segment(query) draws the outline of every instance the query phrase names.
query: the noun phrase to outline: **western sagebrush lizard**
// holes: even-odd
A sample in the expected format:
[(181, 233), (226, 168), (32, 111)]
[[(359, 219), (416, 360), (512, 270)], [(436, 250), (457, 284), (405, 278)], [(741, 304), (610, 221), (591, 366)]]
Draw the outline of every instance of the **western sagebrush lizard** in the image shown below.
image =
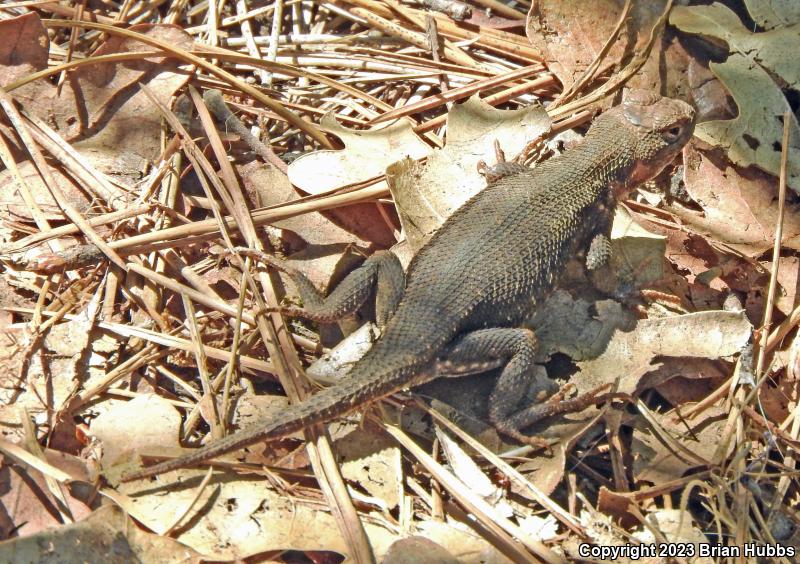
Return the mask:
[[(311, 317), (328, 321), (366, 301), (369, 287), (377, 282), (383, 298), (379, 317), (388, 319), (380, 339), (336, 386), (325, 389), (256, 427), (242, 430), (187, 455), (126, 475), (126, 481), (149, 476), (203, 461), (259, 441), (275, 439), (344, 414), (365, 403), (441, 376), (464, 374), (495, 366), (504, 366), (490, 399), (490, 420), (502, 432), (523, 441), (528, 439), (520, 430), (545, 417), (582, 408), (603, 398), (585, 397), (564, 401), (519, 405), (533, 388), (538, 392), (553, 392), (554, 383), (533, 380), (529, 375), (537, 345), (532, 330), (517, 328), (556, 283), (567, 261), (577, 252), (589, 251), (594, 260), (607, 245), (614, 207), (632, 188), (654, 176), (672, 161), (693, 133), (695, 113), (689, 104), (642, 91), (632, 91), (621, 105), (599, 116), (580, 145), (532, 169), (507, 171), (454, 213), (412, 260), (403, 285), (402, 270), (394, 254), (382, 253), (369, 259), (325, 300), (315, 298), (314, 290), (298, 276)], [(586, 262), (591, 269), (597, 266), (596, 260)]]

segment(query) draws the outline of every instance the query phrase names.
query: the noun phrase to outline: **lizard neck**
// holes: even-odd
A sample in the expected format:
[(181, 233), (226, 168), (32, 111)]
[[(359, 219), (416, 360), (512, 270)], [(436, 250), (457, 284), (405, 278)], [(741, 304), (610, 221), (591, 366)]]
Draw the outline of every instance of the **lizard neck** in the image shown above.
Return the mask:
[(552, 168), (561, 171), (561, 175), (576, 175), (575, 180), (567, 179), (565, 183), (580, 186), (585, 197), (592, 201), (615, 201), (624, 195), (622, 187), (629, 185), (626, 181), (635, 167), (634, 141), (630, 131), (618, 128), (613, 128), (601, 123), (592, 128), (582, 144), (557, 159)]

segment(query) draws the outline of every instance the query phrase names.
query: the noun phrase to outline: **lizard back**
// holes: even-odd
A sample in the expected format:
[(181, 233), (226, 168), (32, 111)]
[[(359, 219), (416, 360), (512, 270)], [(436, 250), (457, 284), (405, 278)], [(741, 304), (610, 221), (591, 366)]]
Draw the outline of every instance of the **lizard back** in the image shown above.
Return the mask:
[(621, 106), (600, 115), (580, 145), (530, 170), (502, 178), (471, 198), (449, 218), (412, 260), (402, 301), (373, 354), (377, 356), (392, 351), (410, 351), (418, 355), (428, 348), (436, 349), (461, 332), (484, 327), (508, 327), (517, 325), (532, 313), (537, 302), (555, 285), (567, 261), (579, 250), (585, 249), (595, 235), (609, 229), (616, 203), (631, 188), (658, 173), (672, 159), (692, 134), (694, 111), (688, 104), (674, 99), (635, 93)]

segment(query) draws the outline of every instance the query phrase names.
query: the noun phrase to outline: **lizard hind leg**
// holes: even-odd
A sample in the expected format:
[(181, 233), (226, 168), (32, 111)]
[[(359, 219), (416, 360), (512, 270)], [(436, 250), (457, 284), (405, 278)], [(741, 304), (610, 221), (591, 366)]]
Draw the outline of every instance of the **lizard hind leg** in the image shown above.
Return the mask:
[[(436, 364), (436, 369), (442, 375), (458, 376), (504, 366), (489, 399), (489, 419), (498, 431), (521, 442), (539, 447), (549, 447), (548, 442), (541, 438), (524, 434), (521, 430), (545, 418), (561, 414), (581, 411), (593, 405), (625, 396), (611, 393), (601, 394), (601, 388), (573, 399), (564, 400), (556, 383), (548, 378), (543, 368), (534, 363), (538, 343), (532, 330), (521, 328), (495, 328), (478, 330), (462, 335), (453, 342)], [(527, 405), (532, 397), (534, 405)]]
[(470, 374), (502, 366), (502, 372), (489, 398), (489, 420), (502, 433), (525, 443), (546, 446), (540, 439), (524, 435), (520, 429), (525, 426), (513, 422), (513, 416), (529, 398), (534, 397), (539, 401), (556, 393), (559, 387), (544, 375), (539, 375), (534, 360), (537, 349), (537, 340), (532, 330), (521, 328), (489, 328), (466, 333), (455, 340), (436, 364), (437, 371), (444, 375), (454, 376)]
[(377, 324), (382, 327), (392, 315), (402, 296), (405, 283), (405, 276), (397, 255), (387, 251), (379, 251), (372, 255), (359, 267), (350, 273), (332, 290), (328, 296), (324, 296), (303, 273), (280, 260), (267, 255), (259, 254), (258, 258), (270, 266), (285, 273), (292, 279), (304, 303), (304, 308), (288, 307), (279, 307), (274, 310), (287, 315), (301, 317), (323, 323), (332, 323), (356, 312), (371, 296), (375, 295)]

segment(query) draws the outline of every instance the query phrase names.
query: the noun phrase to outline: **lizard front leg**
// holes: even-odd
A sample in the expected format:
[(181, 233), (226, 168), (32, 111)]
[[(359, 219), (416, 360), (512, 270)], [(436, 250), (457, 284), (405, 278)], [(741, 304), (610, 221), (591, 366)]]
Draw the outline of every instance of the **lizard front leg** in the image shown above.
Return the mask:
[(616, 278), (611, 266), (612, 250), (611, 238), (612, 216), (601, 216), (588, 246), (584, 251), (584, 271), (587, 278), (593, 284), (595, 288), (606, 294), (613, 294), (616, 286)]
[(605, 233), (599, 233), (592, 239), (585, 258), (585, 265), (588, 271), (596, 271), (603, 267), (607, 266), (612, 254), (612, 248), (609, 236)]
[(405, 283), (405, 274), (397, 256), (388, 251), (379, 251), (372, 255), (359, 267), (346, 276), (332, 291), (328, 296), (324, 296), (303, 273), (280, 260), (263, 253), (254, 254), (251, 250), (245, 249), (236, 250), (251, 255), (272, 267), (285, 273), (292, 278), (304, 303), (304, 308), (288, 307), (279, 307), (274, 309), (286, 315), (301, 317), (324, 323), (330, 323), (356, 312), (374, 293), (375, 299), (376, 321), (379, 327), (383, 327), (395, 310), (402, 296)]
[[(547, 442), (540, 438), (523, 434), (521, 430), (549, 416), (580, 411), (590, 406), (623, 396), (611, 393), (597, 395), (601, 387), (575, 399), (562, 400), (556, 383), (546, 378), (536, 376), (534, 359), (538, 346), (533, 330), (521, 328), (493, 328), (473, 331), (457, 338), (436, 362), (436, 370), (442, 376), (460, 376), (503, 366), (501, 374), (489, 398), (489, 420), (500, 432), (522, 442), (539, 447), (548, 447)], [(525, 400), (533, 395), (537, 402), (524, 408)]]

